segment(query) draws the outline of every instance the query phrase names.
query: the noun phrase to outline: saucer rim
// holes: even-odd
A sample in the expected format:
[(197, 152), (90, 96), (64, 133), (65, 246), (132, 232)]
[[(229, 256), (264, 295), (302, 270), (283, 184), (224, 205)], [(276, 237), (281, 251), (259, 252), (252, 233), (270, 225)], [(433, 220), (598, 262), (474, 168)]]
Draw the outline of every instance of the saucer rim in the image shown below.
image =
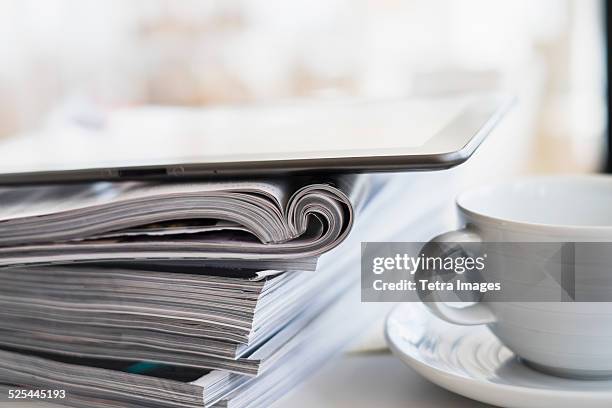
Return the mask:
[[(509, 384), (502, 384), (475, 378), (461, 373), (451, 372), (431, 365), (408, 354), (403, 352), (391, 333), (391, 325), (396, 323), (391, 322), (394, 317), (403, 307), (415, 306), (408, 303), (400, 303), (386, 315), (384, 332), (386, 343), (395, 356), (430, 382), (450, 391), (474, 400), (501, 406), (531, 407), (536, 406), (548, 406), (552, 403), (560, 404), (556, 406), (567, 406), (568, 398), (577, 401), (595, 403), (605, 403), (601, 406), (612, 406), (612, 390), (569, 390), (565, 388), (553, 389), (547, 389)], [(529, 405), (521, 404), (525, 397), (540, 398), (539, 404), (534, 405), (535, 401), (529, 401)], [(430, 312), (424, 309), (424, 312), (429, 314), (429, 318), (437, 319)], [(489, 331), (489, 336), (494, 336)]]

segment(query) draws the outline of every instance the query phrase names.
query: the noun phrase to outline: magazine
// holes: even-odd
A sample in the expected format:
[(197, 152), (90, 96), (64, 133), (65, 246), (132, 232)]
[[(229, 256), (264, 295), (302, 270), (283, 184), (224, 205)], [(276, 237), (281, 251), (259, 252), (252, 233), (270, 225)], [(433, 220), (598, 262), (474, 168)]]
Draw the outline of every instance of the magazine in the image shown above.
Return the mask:
[(38, 264), (113, 261), (117, 262), (152, 261), (198, 261), (199, 265), (219, 263), (225, 267), (242, 267), (293, 270), (315, 269), (317, 257), (340, 244), (350, 231), (353, 222), (355, 207), (366, 194), (367, 187), (362, 177), (347, 176), (321, 182), (313, 179), (290, 182), (275, 179), (152, 184), (142, 182), (81, 184), (0, 189), (0, 266)]

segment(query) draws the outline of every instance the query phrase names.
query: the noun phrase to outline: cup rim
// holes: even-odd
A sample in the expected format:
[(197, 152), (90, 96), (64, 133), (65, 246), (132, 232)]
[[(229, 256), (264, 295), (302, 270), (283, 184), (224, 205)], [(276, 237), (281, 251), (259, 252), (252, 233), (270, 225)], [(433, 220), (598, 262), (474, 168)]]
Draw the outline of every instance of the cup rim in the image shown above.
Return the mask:
[(603, 232), (612, 233), (612, 224), (606, 225), (555, 224), (523, 221), (489, 215), (473, 210), (469, 209), (465, 202), (469, 197), (482, 192), (488, 190), (502, 186), (510, 186), (519, 184), (545, 182), (574, 181), (594, 183), (607, 183), (612, 190), (612, 175), (600, 174), (556, 174), (551, 175), (522, 176), (499, 182), (492, 182), (470, 189), (459, 194), (455, 199), (455, 203), (458, 208), (472, 218), (491, 224), (503, 225), (508, 228), (514, 229), (541, 230), (547, 230), (551, 232), (566, 232), (571, 229), (574, 232)]

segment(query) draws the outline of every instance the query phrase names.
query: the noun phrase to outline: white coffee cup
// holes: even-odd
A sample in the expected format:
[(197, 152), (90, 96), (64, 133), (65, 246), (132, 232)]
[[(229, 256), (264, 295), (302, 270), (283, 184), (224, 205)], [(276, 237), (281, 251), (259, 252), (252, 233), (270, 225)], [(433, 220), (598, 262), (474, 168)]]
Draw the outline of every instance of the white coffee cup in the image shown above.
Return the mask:
[[(579, 176), (552, 176), (538, 177), (486, 186), (461, 194), (456, 202), (464, 228), (435, 237), (431, 242), (464, 242), (468, 241), (501, 242), (612, 242), (612, 177), (592, 175)], [(434, 314), (449, 322), (462, 325), (486, 324), (504, 344), (529, 365), (552, 374), (577, 378), (602, 378), (612, 376), (612, 303), (600, 302), (493, 302), (485, 297), (483, 301), (460, 308), (438, 301), (425, 303)], [(612, 261), (602, 275), (612, 289)], [(511, 268), (503, 273), (515, 274)]]

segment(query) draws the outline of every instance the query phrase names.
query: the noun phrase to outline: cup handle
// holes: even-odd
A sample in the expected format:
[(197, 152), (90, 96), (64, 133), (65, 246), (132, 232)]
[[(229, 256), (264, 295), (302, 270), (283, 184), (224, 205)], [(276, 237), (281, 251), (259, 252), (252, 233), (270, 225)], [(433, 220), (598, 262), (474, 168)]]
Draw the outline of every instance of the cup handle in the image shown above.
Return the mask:
[[(417, 285), (417, 293), (419, 297), (432, 313), (438, 317), (451, 323), (462, 325), (476, 325), (494, 323), (496, 319), (493, 313), (487, 305), (480, 302), (464, 307), (454, 307), (447, 304), (440, 300), (439, 294), (435, 291), (426, 293)], [(424, 251), (434, 256), (445, 256), (446, 253), (464, 250), (457, 244), (461, 242), (481, 242), (482, 240), (478, 234), (468, 228), (452, 231), (439, 235), (428, 242), (424, 247)], [(444, 251), (439, 248), (442, 243), (448, 250)], [(425, 301), (427, 296), (435, 301)]]

